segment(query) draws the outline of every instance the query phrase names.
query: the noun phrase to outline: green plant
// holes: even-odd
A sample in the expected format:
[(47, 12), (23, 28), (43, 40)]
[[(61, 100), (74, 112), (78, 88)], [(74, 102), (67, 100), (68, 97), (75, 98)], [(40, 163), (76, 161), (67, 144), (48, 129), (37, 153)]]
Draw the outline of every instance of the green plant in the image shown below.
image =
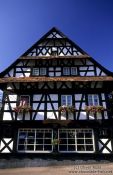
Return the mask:
[(58, 145), (60, 142), (60, 140), (58, 139), (53, 139), (52, 141), (51, 139), (51, 144), (54, 145)]

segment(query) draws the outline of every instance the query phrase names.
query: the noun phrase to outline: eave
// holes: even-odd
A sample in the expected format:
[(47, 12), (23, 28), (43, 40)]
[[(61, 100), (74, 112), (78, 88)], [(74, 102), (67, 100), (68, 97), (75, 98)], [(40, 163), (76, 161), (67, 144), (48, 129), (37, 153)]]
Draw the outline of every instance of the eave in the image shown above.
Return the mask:
[(100, 81), (98, 82), (113, 81), (113, 77), (112, 76), (108, 76), (94, 77), (88, 76), (90, 77), (20, 77), (18, 78), (14, 77), (10, 77), (0, 78), (0, 84), (7, 83), (16, 82), (20, 83), (25, 82), (58, 82), (62, 81), (67, 82), (77, 82), (75, 81), (82, 82), (89, 82), (87, 81), (93, 82), (93, 81), (95, 82)]

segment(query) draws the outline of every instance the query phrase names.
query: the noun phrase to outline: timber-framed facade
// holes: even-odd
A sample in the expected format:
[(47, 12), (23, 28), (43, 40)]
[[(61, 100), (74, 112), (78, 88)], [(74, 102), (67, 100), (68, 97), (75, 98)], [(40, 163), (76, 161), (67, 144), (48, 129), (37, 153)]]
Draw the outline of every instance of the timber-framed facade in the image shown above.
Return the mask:
[(55, 153), (58, 155), (76, 154), (99, 155), (113, 155), (113, 130), (112, 126), (113, 122), (113, 112), (112, 108), (113, 102), (113, 73), (109, 71), (101, 65), (61, 32), (57, 28), (53, 28), (47, 33), (37, 42), (4, 71), (0, 73), (0, 88), (3, 93), (1, 113), (0, 114), (0, 154), (3, 155), (9, 154), (10, 155), (18, 155), (22, 154), (27, 155), (34, 153), (34, 154), (48, 154), (52, 155)]

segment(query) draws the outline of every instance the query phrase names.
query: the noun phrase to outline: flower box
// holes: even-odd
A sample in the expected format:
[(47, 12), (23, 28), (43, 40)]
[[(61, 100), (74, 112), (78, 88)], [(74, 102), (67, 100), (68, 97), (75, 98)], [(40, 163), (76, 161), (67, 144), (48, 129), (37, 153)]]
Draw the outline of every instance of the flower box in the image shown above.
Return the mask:
[(61, 112), (71, 112), (71, 113), (75, 112), (75, 107), (73, 106), (68, 106), (62, 105), (64, 106), (61, 106), (57, 109)]
[(103, 111), (104, 111), (105, 108), (102, 106), (86, 106), (85, 110), (86, 110), (87, 113), (93, 113), (91, 114), (100, 113)]
[(15, 112), (18, 113), (27, 113), (31, 111), (31, 106), (29, 105), (23, 105), (21, 106), (16, 106), (14, 109)]

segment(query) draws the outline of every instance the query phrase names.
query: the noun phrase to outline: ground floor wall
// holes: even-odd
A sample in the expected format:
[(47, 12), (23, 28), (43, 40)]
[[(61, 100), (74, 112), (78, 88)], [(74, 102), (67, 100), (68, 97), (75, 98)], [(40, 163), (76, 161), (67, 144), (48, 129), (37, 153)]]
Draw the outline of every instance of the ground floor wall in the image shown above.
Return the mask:
[(90, 155), (99, 154), (99, 155), (103, 154), (113, 154), (113, 132), (112, 125), (100, 123), (93, 123), (93, 122), (88, 124), (84, 123), (69, 123), (69, 120), (67, 123), (62, 121), (62, 123), (49, 123), (39, 122), (35, 123), (31, 122), (26, 123), (22, 122), (16, 123), (9, 124), (11, 123), (2, 123), (0, 129), (0, 153), (6, 155), (6, 154), (13, 155), (23, 155), (27, 154), (28, 155), (32, 154), (35, 155), (35, 154), (40, 155), (53, 155), (54, 157), (54, 154), (61, 155), (71, 154), (75, 155), (80, 154)]

